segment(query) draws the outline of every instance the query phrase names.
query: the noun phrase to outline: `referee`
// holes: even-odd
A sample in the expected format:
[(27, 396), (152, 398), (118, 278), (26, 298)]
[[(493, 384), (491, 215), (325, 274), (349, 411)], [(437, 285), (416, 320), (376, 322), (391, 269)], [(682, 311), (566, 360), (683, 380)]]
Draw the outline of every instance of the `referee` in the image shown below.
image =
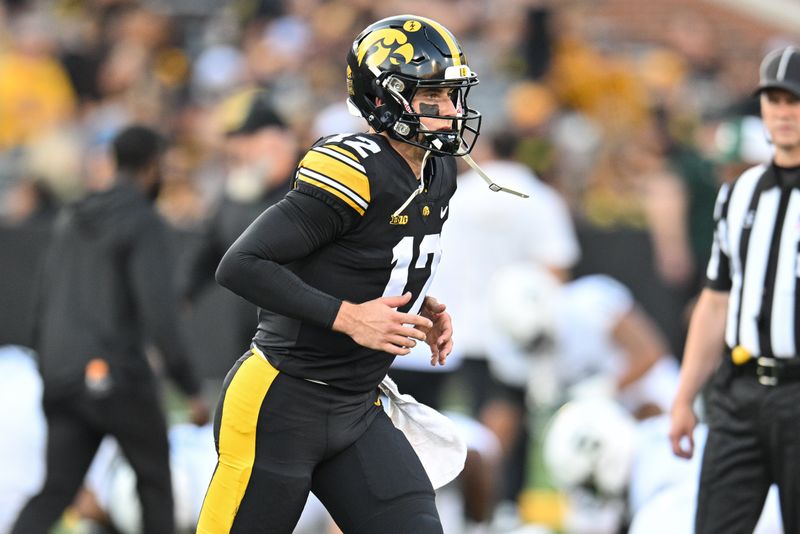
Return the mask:
[(716, 231), (707, 273), (707, 282), (691, 318), (678, 391), (673, 405), (670, 437), (675, 455), (688, 458), (693, 454), (692, 434), (697, 420), (692, 406), (695, 396), (713, 374), (707, 397), (709, 433), (703, 460), (695, 523), (696, 533), (753, 533), (771, 483), (778, 484), (784, 532), (800, 532), (800, 342), (798, 279), (800, 272), (800, 48), (789, 47), (769, 53), (761, 63), (759, 94), (763, 121), (774, 146), (773, 162), (746, 170), (735, 182), (720, 189), (715, 210)]

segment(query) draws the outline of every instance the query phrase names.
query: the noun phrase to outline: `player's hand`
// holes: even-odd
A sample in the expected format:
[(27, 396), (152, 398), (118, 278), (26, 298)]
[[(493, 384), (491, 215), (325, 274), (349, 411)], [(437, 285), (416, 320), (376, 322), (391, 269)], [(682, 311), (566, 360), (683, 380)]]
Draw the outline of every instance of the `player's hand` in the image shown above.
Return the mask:
[(671, 425), (669, 433), (669, 437), (672, 447), (673, 453), (679, 457), (688, 459), (692, 457), (694, 450), (693, 432), (697, 423), (697, 419), (692, 406), (691, 402), (676, 401), (673, 405), (671, 415)]
[(210, 411), (206, 402), (200, 395), (195, 395), (187, 399), (187, 402), (189, 410), (189, 418), (192, 423), (198, 426), (202, 426), (208, 423), (210, 419)]
[(343, 302), (333, 324), (333, 330), (347, 334), (357, 343), (365, 347), (386, 352), (395, 355), (407, 355), (416, 344), (415, 340), (426, 341), (425, 329), (433, 328), (432, 320), (419, 315), (400, 312), (396, 308), (406, 305), (411, 299), (412, 293), (408, 292), (401, 296), (383, 297), (360, 304)]
[(425, 340), (431, 349), (431, 365), (445, 365), (447, 356), (451, 353), (453, 346), (453, 340), (452, 336), (453, 332), (451, 316), (445, 311), (446, 307), (443, 303), (439, 303), (434, 297), (426, 296), (424, 300), (420, 311), (420, 315), (431, 320), (433, 325), (430, 329), (422, 329), (426, 336)]

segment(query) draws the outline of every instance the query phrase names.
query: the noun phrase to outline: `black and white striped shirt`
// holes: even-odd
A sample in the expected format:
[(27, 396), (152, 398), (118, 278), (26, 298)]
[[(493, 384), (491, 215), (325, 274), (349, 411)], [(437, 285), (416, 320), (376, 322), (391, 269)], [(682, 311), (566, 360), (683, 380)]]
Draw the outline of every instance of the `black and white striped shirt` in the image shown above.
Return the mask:
[(726, 184), (720, 189), (715, 210), (716, 227), (711, 256), (706, 273), (708, 288), (730, 292), (725, 340), (729, 349), (739, 344), (755, 356), (790, 357), (800, 354), (799, 302), (797, 282), (800, 275), (800, 189), (797, 179), (800, 169), (780, 169), (773, 165), (761, 165), (747, 170), (731, 185)]

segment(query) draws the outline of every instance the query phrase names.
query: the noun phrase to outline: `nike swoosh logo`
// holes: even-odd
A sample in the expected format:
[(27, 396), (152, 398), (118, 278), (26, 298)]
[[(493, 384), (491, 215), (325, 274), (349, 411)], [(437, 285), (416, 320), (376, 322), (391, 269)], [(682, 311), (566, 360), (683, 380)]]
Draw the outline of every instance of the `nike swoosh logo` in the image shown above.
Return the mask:
[(447, 213), (449, 208), (449, 205), (448, 205), (440, 209), (440, 218), (443, 219)]

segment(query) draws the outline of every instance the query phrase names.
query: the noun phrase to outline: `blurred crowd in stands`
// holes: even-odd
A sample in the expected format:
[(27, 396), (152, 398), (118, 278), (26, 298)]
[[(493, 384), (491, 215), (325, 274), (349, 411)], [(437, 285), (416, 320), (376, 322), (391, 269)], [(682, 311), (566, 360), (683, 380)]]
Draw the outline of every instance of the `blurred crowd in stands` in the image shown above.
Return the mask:
[[(629, 38), (623, 30), (595, 24), (605, 3), (586, 0), (231, 0), (223, 3), (206, 0), (4, 0), (0, 10), (0, 345), (25, 345), (27, 294), (57, 208), (114, 177), (107, 146), (119, 129), (134, 122), (155, 127), (169, 139), (157, 207), (173, 228), (186, 335), (192, 340), (200, 374), (207, 380), (211, 400), (235, 356), (246, 349), (255, 327), (255, 310), (213, 283), (213, 273), (220, 256), (250, 222), (288, 188), (298, 156), (320, 136), (367, 129), (364, 121), (347, 113), (344, 59), (355, 35), (370, 22), (396, 13), (416, 13), (435, 19), (456, 34), (481, 82), (470, 95), (472, 105), (483, 113), (482, 137), (472, 157), (480, 163), (488, 157), (489, 140), (512, 139), (510, 159), (525, 165), (563, 197), (574, 222), (582, 254), (566, 278), (604, 272), (624, 284), (663, 335), (664, 354), (681, 355), (688, 307), (700, 288), (712, 237), (714, 199), (718, 186), (748, 166), (770, 159), (770, 151), (751, 92), (756, 67), (741, 68), (748, 58), (733, 57), (719, 47), (714, 22), (691, 12), (676, 11), (660, 36), (650, 41)], [(754, 57), (791, 40), (776, 34)]]
[[(78, 198), (89, 182), (103, 181), (111, 174), (105, 149), (114, 132), (131, 121), (154, 125), (171, 139), (159, 208), (178, 232), (201, 230), (227, 195), (242, 203), (261, 196), (270, 184), (287, 177), (293, 160), (273, 161), (281, 151), (297, 152), (321, 135), (364, 128), (362, 120), (349, 116), (345, 108), (344, 55), (354, 36), (369, 22), (396, 12), (420, 12), (439, 21), (460, 37), (481, 82), (471, 97), (484, 116), (483, 132), (511, 132), (521, 140), (516, 157), (564, 195), (580, 227), (626, 237), (619, 243), (589, 238), (594, 246), (622, 246), (644, 263), (658, 284), (646, 275), (633, 288), (666, 331), (676, 349), (681, 340), (680, 314), (672, 313), (695, 292), (710, 244), (712, 202), (718, 182), (730, 176), (729, 165), (765, 156), (746, 144), (749, 123), (741, 118), (757, 112), (746, 77), (735, 74), (742, 59), (727, 56), (717, 46), (714, 23), (680, 11), (665, 23), (664, 37), (650, 42), (627, 41), (624, 33), (597, 27), (595, 14), (604, 8), (589, 1), (553, 2), (541, 0), (486, 1), (238, 0), (221, 3), (204, 2), (108, 0), (5, 1), (0, 15), (0, 220), (11, 226), (47, 217), (58, 204)], [(256, 140), (229, 134), (241, 126), (254, 93), (260, 92), (286, 135)], [(630, 267), (608, 265), (626, 252), (597, 255), (591, 246), (584, 253), (585, 272), (616, 269), (622, 278), (631, 278)]]

